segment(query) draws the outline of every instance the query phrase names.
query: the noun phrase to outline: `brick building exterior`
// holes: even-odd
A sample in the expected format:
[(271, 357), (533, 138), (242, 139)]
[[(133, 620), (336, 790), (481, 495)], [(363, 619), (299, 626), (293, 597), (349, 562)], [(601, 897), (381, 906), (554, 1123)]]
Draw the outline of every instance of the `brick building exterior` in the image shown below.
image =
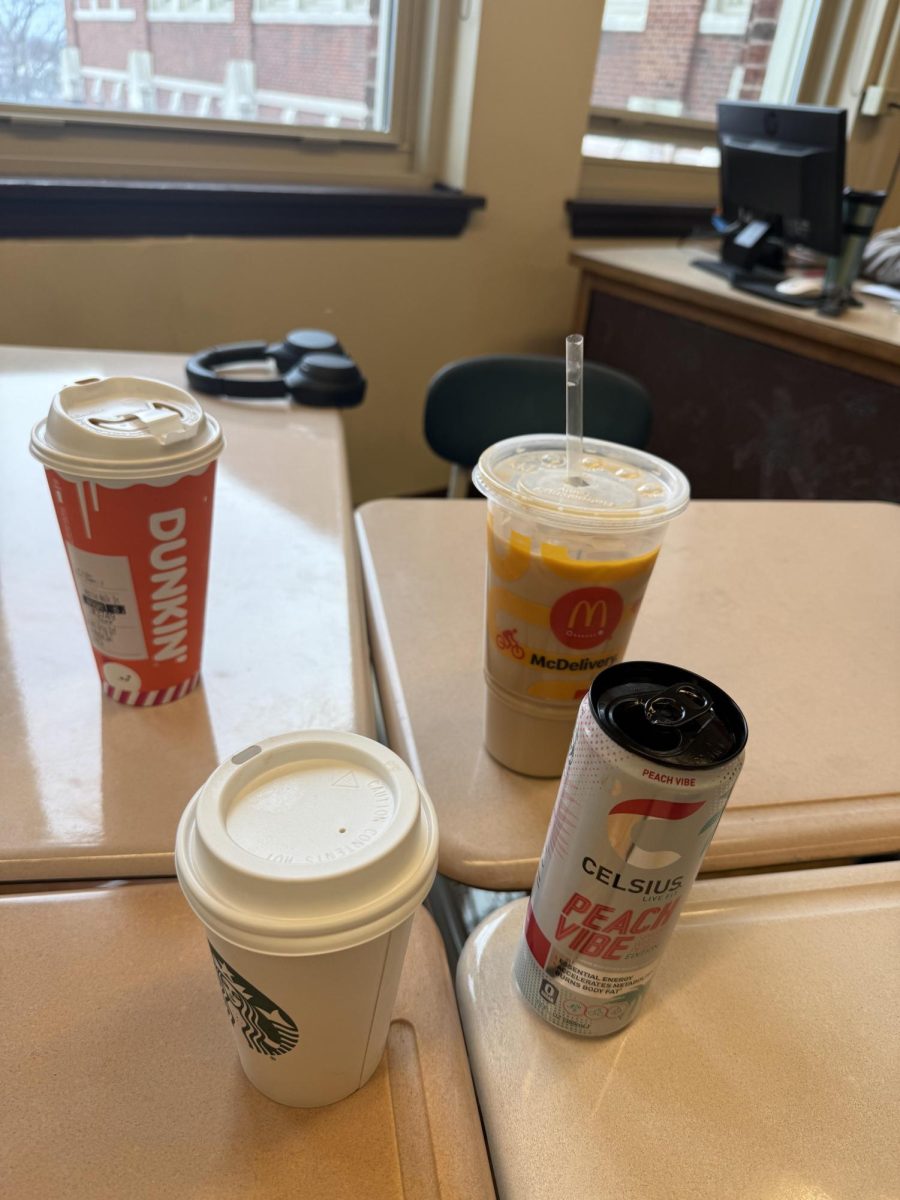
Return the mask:
[[(376, 129), (387, 98), (379, 93), (378, 50), (382, 0), (65, 0), (67, 47), (63, 52), (62, 92), (69, 104), (188, 116), (237, 118)], [(596, 106), (714, 119), (716, 101), (723, 98), (759, 99), (782, 0), (607, 0), (592, 99)]]
[[(715, 6), (708, 0), (650, 0), (641, 11), (645, 21), (643, 30), (604, 28), (591, 101), (595, 106), (619, 109), (633, 108), (715, 120), (715, 103), (722, 99), (759, 100), (782, 0), (752, 0), (745, 19), (722, 21), (717, 32), (704, 32), (715, 25)], [(725, 32), (732, 26), (745, 24), (739, 32)]]
[(292, 123), (372, 127), (377, 106), (377, 49), (380, 0), (130, 0), (66, 0), (67, 49), (63, 53), (63, 88), (69, 101), (89, 106), (193, 116), (236, 117)]

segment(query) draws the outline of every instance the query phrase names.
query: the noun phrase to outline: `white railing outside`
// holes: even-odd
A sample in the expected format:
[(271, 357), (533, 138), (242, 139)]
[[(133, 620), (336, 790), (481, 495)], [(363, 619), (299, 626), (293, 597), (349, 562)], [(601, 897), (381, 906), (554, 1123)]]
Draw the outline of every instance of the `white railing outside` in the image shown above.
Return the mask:
[(358, 121), (364, 127), (369, 121), (369, 109), (364, 102), (255, 88), (255, 64), (248, 60), (231, 60), (225, 64), (225, 78), (222, 84), (153, 74), (153, 55), (146, 51), (130, 51), (126, 70), (101, 67), (81, 66), (79, 50), (70, 46), (63, 51), (61, 62), (62, 99), (70, 103), (134, 112), (256, 121), (259, 108), (279, 110), (281, 124), (305, 124), (304, 117), (323, 117), (325, 127), (337, 127), (342, 120)]

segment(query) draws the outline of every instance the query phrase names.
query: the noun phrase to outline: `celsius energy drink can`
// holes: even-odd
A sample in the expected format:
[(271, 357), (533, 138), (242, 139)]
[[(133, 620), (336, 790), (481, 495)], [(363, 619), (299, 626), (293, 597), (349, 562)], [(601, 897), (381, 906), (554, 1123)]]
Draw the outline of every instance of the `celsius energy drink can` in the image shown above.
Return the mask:
[(585, 1037), (612, 1034), (633, 1021), (741, 769), (748, 728), (740, 709), (718, 686), (684, 669), (653, 662), (624, 662), (599, 673), (581, 705), (529, 905), (514, 970), (520, 993), (545, 1020), (562, 1029)]

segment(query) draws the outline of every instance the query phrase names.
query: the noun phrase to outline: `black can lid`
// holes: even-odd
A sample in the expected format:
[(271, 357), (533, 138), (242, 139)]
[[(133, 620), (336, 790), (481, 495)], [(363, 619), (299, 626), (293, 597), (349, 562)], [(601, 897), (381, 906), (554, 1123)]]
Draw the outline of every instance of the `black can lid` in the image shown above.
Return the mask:
[(668, 664), (638, 661), (621, 663), (608, 668), (595, 677), (590, 690), (590, 704), (600, 726), (618, 745), (650, 761), (664, 765), (702, 770), (721, 766), (742, 753), (748, 737), (747, 723), (740, 709), (724, 691), (708, 680), (688, 670)]

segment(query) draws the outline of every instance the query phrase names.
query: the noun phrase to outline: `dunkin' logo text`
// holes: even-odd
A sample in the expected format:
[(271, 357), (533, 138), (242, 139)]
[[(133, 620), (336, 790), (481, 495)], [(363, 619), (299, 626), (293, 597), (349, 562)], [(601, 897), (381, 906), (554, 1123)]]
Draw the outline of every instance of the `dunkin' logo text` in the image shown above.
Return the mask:
[(154, 588), (151, 597), (153, 660), (159, 662), (173, 660), (182, 664), (187, 658), (188, 600), (186, 539), (183, 535), (187, 514), (183, 507), (162, 513), (152, 514), (149, 519), (150, 531), (157, 544), (151, 549), (150, 560), (153, 571), (150, 577)]
[(575, 649), (589, 649), (599, 645), (612, 635), (619, 623), (623, 610), (622, 598), (615, 589), (604, 587), (588, 587), (576, 589), (563, 595), (554, 604), (550, 613), (550, 624), (555, 636), (563, 645)]

